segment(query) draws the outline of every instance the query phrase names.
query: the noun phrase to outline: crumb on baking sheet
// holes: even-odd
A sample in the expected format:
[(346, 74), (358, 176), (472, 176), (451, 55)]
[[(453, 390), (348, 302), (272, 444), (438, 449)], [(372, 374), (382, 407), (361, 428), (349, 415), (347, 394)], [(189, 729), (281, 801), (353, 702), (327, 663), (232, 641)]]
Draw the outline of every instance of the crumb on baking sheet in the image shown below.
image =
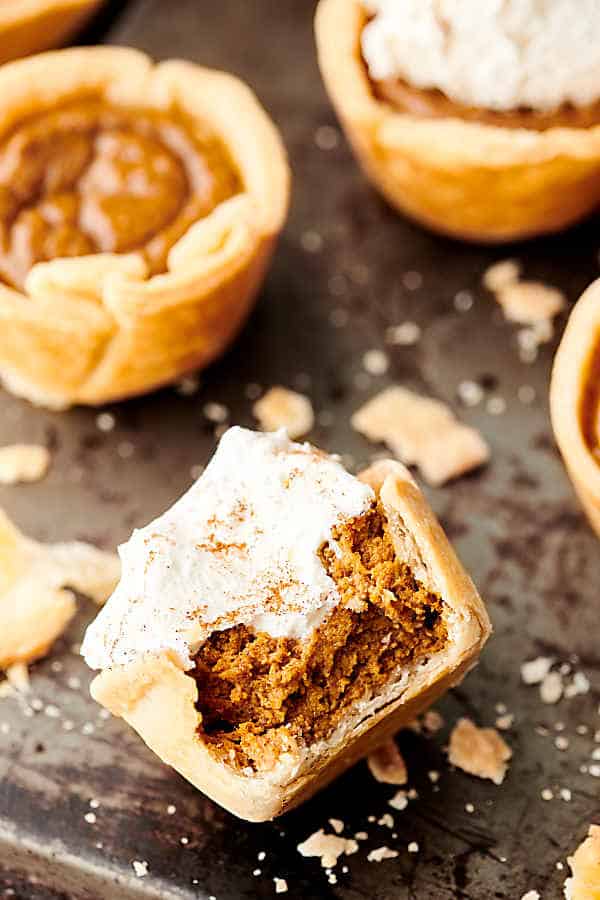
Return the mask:
[(358, 844), (356, 840), (343, 838), (333, 834), (326, 834), (322, 828), (309, 836), (305, 841), (298, 844), (297, 850), (304, 857), (319, 857), (323, 868), (334, 868), (341, 855), (352, 855), (358, 851)]
[(521, 273), (521, 265), (516, 259), (506, 259), (497, 262), (489, 266), (485, 271), (482, 278), (482, 282), (485, 288), (491, 292), (496, 293), (515, 283), (519, 280)]
[(378, 782), (400, 786), (406, 784), (408, 779), (406, 764), (395, 741), (390, 739), (368, 755), (367, 761), (370, 772)]
[(553, 335), (553, 319), (566, 307), (566, 298), (561, 290), (541, 282), (521, 280), (521, 267), (517, 261), (509, 259), (494, 264), (485, 271), (482, 279), (484, 285), (495, 297), (502, 309), (507, 320), (527, 327), (518, 334), (521, 358), (523, 362), (533, 362), (537, 355), (537, 346), (551, 340)]
[(198, 709), (202, 716), (201, 729), (206, 742), (216, 754), (238, 767), (270, 768), (281, 753), (293, 752), (299, 743), (307, 744), (327, 738), (356, 702), (377, 692), (394, 677), (398, 669), (441, 649), (447, 640), (443, 601), (417, 581), (409, 566), (397, 558), (383, 507), (376, 503), (367, 513), (339, 525), (332, 534), (336, 545), (326, 544), (320, 550), (321, 561), (338, 588), (340, 603), (308, 642), (251, 631), (243, 624), (211, 634), (195, 656), (195, 667), (191, 672), (198, 682)]
[(498, 785), (502, 784), (507, 770), (507, 765), (512, 755), (512, 751), (495, 729), (478, 727), (469, 718), (460, 718), (450, 736), (448, 755), (450, 763), (468, 773), (484, 779), (489, 779)]
[(21, 483), (29, 483), (41, 480), (46, 474), (49, 468), (51, 460), (50, 452), (45, 446), (32, 444), (15, 443), (16, 444), (0, 447), (0, 484), (7, 485), (13, 485)]
[(280, 386), (273, 386), (253, 405), (253, 412), (263, 431), (275, 431), (281, 428), (285, 428), (290, 439), (295, 439), (305, 435), (314, 427), (314, 413), (310, 398), (303, 394)]
[(368, 854), (367, 858), (368, 862), (381, 862), (387, 859), (395, 858), (399, 855), (397, 851), (393, 850), (386, 846), (381, 846), (381, 847), (371, 850)]
[(566, 900), (596, 900), (600, 895), (600, 825), (592, 824), (589, 829), (588, 835), (578, 847), (573, 855), (567, 861), (571, 870), (571, 875), (565, 882), (565, 894)]
[(352, 427), (373, 442), (385, 442), (401, 461), (408, 465), (417, 465), (426, 481), (433, 486), (438, 486), (484, 464), (489, 459), (490, 453), (488, 446), (478, 431), (459, 422), (446, 404), (434, 399), (422, 396), (401, 386), (392, 386), (379, 393), (355, 412), (351, 420)]

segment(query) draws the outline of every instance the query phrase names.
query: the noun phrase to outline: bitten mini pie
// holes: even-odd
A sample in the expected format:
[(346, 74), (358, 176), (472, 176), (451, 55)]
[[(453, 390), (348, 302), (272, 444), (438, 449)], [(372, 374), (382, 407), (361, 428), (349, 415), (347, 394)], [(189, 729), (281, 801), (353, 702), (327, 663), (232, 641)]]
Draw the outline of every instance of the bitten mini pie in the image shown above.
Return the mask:
[(395, 207), (436, 230), (463, 238), (486, 241), (503, 241), (559, 230), (593, 210), (600, 201), (600, 9), (589, 2), (574, 16), (571, 0), (540, 4), (532, 0), (488, 0), (465, 4), (418, 0), (321, 0), (317, 13), (316, 28), (320, 64), (325, 83), (349, 139), (367, 175)]
[(572, 482), (590, 521), (600, 537), (600, 280), (596, 280), (584, 293), (573, 308), (555, 358), (550, 389), (550, 405), (554, 434)]
[(231, 76), (177, 60), (154, 65), (145, 55), (127, 48), (96, 47), (64, 50), (13, 63), (0, 69), (0, 377), (11, 390), (41, 404), (62, 408), (73, 403), (96, 404), (147, 391), (208, 363), (225, 349), (247, 318), (287, 211), (289, 172), (277, 131), (248, 88)]
[(331, 457), (309, 446), (290, 442), (283, 431), (264, 435), (234, 427), (226, 433), (204, 475), (167, 513), (134, 535), (121, 550), (124, 576), (105, 609), (87, 630), (82, 651), (90, 667), (103, 670), (92, 683), (92, 696), (131, 724), (158, 755), (216, 801), (245, 820), (268, 820), (295, 806), (376, 747), (461, 678), (474, 663), (490, 629), (484, 606), (406, 468), (396, 462), (380, 462), (356, 480)]
[(82, 27), (100, 5), (103, 0), (4, 0), (0, 5), (0, 64), (8, 61), (59, 46)]

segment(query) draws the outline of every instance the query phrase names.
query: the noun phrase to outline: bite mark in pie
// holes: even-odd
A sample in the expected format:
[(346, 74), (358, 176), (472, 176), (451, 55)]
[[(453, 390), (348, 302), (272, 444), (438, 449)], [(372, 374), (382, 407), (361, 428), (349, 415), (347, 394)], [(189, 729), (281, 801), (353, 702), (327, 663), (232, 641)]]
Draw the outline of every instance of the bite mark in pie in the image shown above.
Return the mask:
[(9, 389), (35, 402), (60, 408), (77, 402), (96, 404), (150, 390), (209, 363), (233, 340), (250, 311), (287, 211), (289, 172), (278, 133), (250, 91), (234, 77), (176, 60), (155, 65), (143, 54), (126, 48), (92, 47), (44, 54), (0, 68), (0, 278), (0, 376)]
[(484, 608), (406, 469), (396, 462), (380, 463), (356, 480), (331, 458), (309, 446), (291, 443), (283, 433), (259, 434), (232, 427), (222, 439), (216, 455), (195, 486), (158, 520), (138, 532), (122, 550), (123, 578), (110, 603), (87, 632), (82, 650), (89, 665), (102, 671), (92, 685), (93, 696), (132, 725), (155, 752), (208, 795), (243, 818), (263, 821), (296, 805), (410, 721), (473, 665), (490, 628)]

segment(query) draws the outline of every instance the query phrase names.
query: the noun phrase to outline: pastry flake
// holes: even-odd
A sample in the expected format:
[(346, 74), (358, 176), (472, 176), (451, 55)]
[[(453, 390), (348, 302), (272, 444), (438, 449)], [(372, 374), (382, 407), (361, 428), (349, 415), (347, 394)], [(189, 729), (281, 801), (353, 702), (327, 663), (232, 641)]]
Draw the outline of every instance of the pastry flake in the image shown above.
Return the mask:
[(62, 634), (76, 611), (76, 599), (70, 588), (91, 598), (98, 604), (103, 603), (118, 581), (120, 570), (119, 560), (112, 554), (102, 552), (91, 546), (80, 542), (41, 544), (23, 536), (0, 510), (0, 671), (30, 663), (46, 654), (56, 639)]
[[(562, 106), (557, 110), (499, 110), (466, 105), (441, 93), (399, 78), (371, 78), (361, 50), (361, 40), (374, 7), (359, 0), (321, 0), (317, 9), (316, 32), (319, 62), (326, 88), (357, 157), (367, 176), (393, 206), (434, 230), (469, 240), (499, 242), (559, 230), (590, 213), (600, 203), (600, 104), (596, 101), (587, 106)], [(410, 46), (416, 35), (406, 28), (406, 19), (400, 17), (404, 29), (394, 37), (398, 47)], [(422, 73), (431, 57), (424, 52), (415, 54), (415, 68)], [(582, 87), (578, 77), (569, 81), (571, 68), (560, 70), (573, 89)], [(506, 79), (494, 79), (494, 90), (507, 89)], [(383, 66), (393, 51), (393, 42), (382, 57), (379, 61)], [(537, 86), (545, 89), (549, 82), (547, 74)], [(461, 14), (462, 4), (454, 4), (455, 14)], [(593, 90), (597, 91), (597, 78), (593, 78)], [(511, 70), (520, 75), (517, 64)]]
[(324, 829), (319, 829), (297, 846), (298, 852), (304, 857), (315, 857), (320, 858), (322, 867), (327, 869), (335, 867), (341, 855), (351, 855), (358, 851), (358, 843), (353, 839), (342, 838), (336, 835), (325, 834)]
[(400, 386), (391, 386), (371, 399), (352, 416), (352, 426), (371, 441), (383, 441), (406, 465), (417, 465), (426, 481), (432, 485), (438, 486), (484, 464), (489, 458), (489, 448), (477, 430), (459, 423), (450, 408), (442, 402), (419, 395)]
[(372, 751), (367, 759), (369, 769), (374, 778), (380, 783), (396, 785), (405, 785), (409, 779), (405, 762), (395, 741), (391, 739)]
[(11, 485), (23, 482), (34, 482), (43, 478), (47, 472), (51, 459), (48, 449), (41, 445), (16, 444), (0, 447), (0, 484)]
[(571, 857), (567, 859), (572, 875), (565, 881), (564, 892), (566, 900), (600, 900), (600, 826), (592, 824), (589, 829), (587, 836)]
[(291, 443), (284, 432), (258, 433), (235, 427), (226, 431), (210, 464), (195, 485), (165, 514), (138, 532), (120, 549), (124, 574), (112, 598), (88, 630), (81, 650), (90, 666), (101, 671), (91, 686), (94, 698), (128, 721), (163, 760), (232, 813), (253, 822), (272, 818), (300, 803), (414, 718), (473, 665), (490, 629), (482, 603), (408, 472), (398, 462), (381, 462), (355, 479), (337, 461), (307, 444)]
[(275, 431), (281, 428), (285, 428), (289, 437), (293, 439), (303, 436), (311, 430), (314, 424), (314, 414), (311, 402), (307, 396), (280, 386), (275, 386), (268, 390), (253, 406), (253, 412), (263, 430), (268, 431)]
[(10, 390), (40, 404), (61, 408), (74, 403), (97, 404), (148, 391), (208, 364), (232, 341), (250, 312), (288, 208), (289, 173), (279, 134), (249, 89), (234, 77), (177, 60), (154, 64), (143, 54), (127, 48), (89, 47), (49, 53), (0, 67), (3, 118), (0, 122), (0, 255), (0, 376)]
[(503, 782), (512, 752), (506, 743), (496, 730), (491, 728), (479, 728), (470, 720), (462, 717), (457, 723), (450, 736), (448, 755), (450, 763), (468, 773), (484, 779), (489, 779), (499, 786)]

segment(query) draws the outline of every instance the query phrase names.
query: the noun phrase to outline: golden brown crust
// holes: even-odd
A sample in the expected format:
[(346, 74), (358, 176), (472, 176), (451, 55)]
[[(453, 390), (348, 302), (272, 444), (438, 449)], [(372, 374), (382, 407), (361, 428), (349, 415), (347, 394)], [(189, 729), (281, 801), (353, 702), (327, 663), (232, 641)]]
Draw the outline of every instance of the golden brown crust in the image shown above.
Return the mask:
[(75, 612), (77, 604), (71, 588), (91, 597), (99, 604), (103, 603), (116, 585), (121, 570), (118, 557), (100, 551), (86, 544), (74, 542), (66, 544), (40, 544), (22, 535), (0, 509), (0, 671), (16, 664), (26, 664), (45, 655), (56, 639), (62, 634)]
[(584, 293), (573, 308), (554, 361), (550, 390), (551, 417), (555, 436), (565, 464), (579, 498), (596, 533), (600, 536), (600, 462), (594, 455), (584, 433), (582, 411), (582, 406), (592, 365), (600, 347), (600, 280), (596, 280)]
[(360, 53), (360, 36), (366, 17), (360, 0), (321, 0), (317, 11), (316, 32), (320, 66), (328, 92), (360, 162), (368, 176), (394, 206), (437, 231), (472, 240), (498, 242), (559, 230), (590, 212), (600, 201), (600, 126), (585, 128), (554, 127), (542, 132), (531, 129), (499, 127), (454, 118), (434, 119), (405, 114), (375, 97)]
[(18, 0), (18, 2), (2, 3), (0, 10), (0, 64), (5, 62), (59, 46), (82, 27), (104, 0)]
[(270, 819), (301, 803), (362, 757), (369, 754), (459, 680), (473, 666), (490, 631), (489, 619), (480, 598), (456, 557), (426, 501), (403, 465), (391, 461), (380, 462), (360, 476), (380, 493), (397, 547), (403, 559), (414, 557), (414, 564), (426, 570), (428, 578), (439, 590), (449, 608), (452, 636), (446, 648), (413, 672), (406, 685), (396, 688), (387, 703), (365, 711), (364, 717), (348, 731), (318, 746), (317, 753), (282, 757), (274, 772), (247, 775), (219, 761), (203, 742), (198, 727), (201, 721), (197, 711), (198, 685), (170, 656), (146, 657), (126, 666), (103, 671), (92, 683), (92, 696), (115, 714), (123, 717), (159, 756), (201, 790), (236, 815), (253, 822)]
[[(206, 218), (198, 220), (169, 251), (166, 273), (148, 277), (144, 261), (139, 254), (118, 255), (109, 253), (35, 264), (26, 279), (26, 296), (0, 284), (0, 375), (10, 389), (37, 403), (60, 408), (75, 403), (97, 404), (148, 391), (214, 360), (234, 338), (250, 311), (287, 211), (289, 191), (289, 171), (279, 134), (249, 89), (234, 77), (177, 60), (155, 65), (143, 54), (127, 48), (92, 47), (58, 51), (11, 64), (0, 70), (0, 93), (5, 100), (0, 115), (0, 137), (25, 116), (92, 93), (114, 104), (167, 110), (174, 105), (190, 118), (207, 124), (221, 140), (240, 176), (243, 191), (217, 206)], [(72, 352), (63, 354), (67, 343)]]

